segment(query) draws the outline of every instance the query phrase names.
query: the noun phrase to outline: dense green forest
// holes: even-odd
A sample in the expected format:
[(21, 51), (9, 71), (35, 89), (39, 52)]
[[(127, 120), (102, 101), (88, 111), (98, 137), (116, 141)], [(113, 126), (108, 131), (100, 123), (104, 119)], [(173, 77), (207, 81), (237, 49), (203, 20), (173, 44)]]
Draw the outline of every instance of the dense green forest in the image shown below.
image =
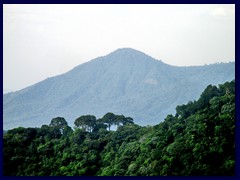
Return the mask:
[[(191, 101), (184, 105), (180, 105), (176, 107), (176, 114), (167, 116), (164, 121), (154, 126), (146, 126), (142, 127), (134, 123), (132, 118), (108, 113), (99, 119), (92, 115), (81, 116), (75, 120), (75, 125), (74, 130), (70, 127), (65, 119), (61, 117), (57, 117), (52, 119), (49, 125), (44, 125), (40, 128), (25, 128), (21, 127), (9, 130), (3, 134), (4, 144), (4, 175), (17, 176), (102, 176), (158, 176), (181, 175), (185, 176), (192, 175), (235, 175), (235, 80), (232, 81), (218, 86), (210, 85), (206, 88), (197, 101)], [(117, 127), (116, 131), (111, 130), (112, 124)]]

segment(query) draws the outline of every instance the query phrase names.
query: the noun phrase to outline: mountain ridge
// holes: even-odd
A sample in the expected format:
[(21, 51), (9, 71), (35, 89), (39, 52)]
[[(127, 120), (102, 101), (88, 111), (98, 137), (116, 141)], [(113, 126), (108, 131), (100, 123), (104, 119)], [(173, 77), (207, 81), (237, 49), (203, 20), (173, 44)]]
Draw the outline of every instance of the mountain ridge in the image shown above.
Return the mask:
[[(209, 84), (219, 84), (234, 79), (235, 71), (234, 63), (189, 67), (179, 67), (168, 65), (141, 52), (130, 48), (121, 48), (104, 56), (98, 57), (88, 62), (79, 65), (66, 73), (46, 79), (40, 82), (16, 92), (9, 94), (3, 96), (3, 107), (4, 126), (9, 127), (22, 125), (27, 126), (33, 126), (47, 122), (52, 118), (56, 116), (63, 116), (71, 123), (78, 117), (85, 114), (95, 114), (98, 118), (108, 112), (112, 112), (118, 114), (122, 114), (133, 117), (136, 123), (143, 125), (149, 124), (151, 125), (161, 121), (165, 115), (174, 111), (175, 106), (198, 97), (204, 88)], [(185, 90), (186, 83), (188, 86)], [(184, 98), (179, 97), (180, 94)]]
[(139, 54), (147, 56), (152, 60), (159, 62), (170, 67), (185, 68), (191, 67), (193, 68), (197, 68), (205, 66), (213, 66), (219, 64), (224, 64), (235, 63), (234, 61), (224, 62), (218, 62), (211, 64), (200, 65), (180, 66), (168, 64), (164, 62), (146, 54), (138, 50), (128, 47), (124, 47), (116, 50), (105, 55), (101, 56), (98, 57), (90, 60), (86, 62), (80, 64), (76, 66), (64, 73), (57, 75), (51, 76), (39, 81), (34, 84), (28, 86), (19, 90), (9, 92), (5, 93), (2, 94), (5, 95), (12, 93), (15, 93), (19, 91), (21, 91), (27, 89), (32, 86), (42, 82), (43, 81), (60, 76), (68, 73), (69, 72), (79, 68), (79, 67), (83, 65), (88, 64), (91, 62), (97, 61), (100, 60), (102, 61), (103, 59), (101, 58), (105, 58), (107, 56), (111, 55), (115, 56), (115, 54), (118, 54), (122, 52), (122, 51), (135, 52), (139, 53)]

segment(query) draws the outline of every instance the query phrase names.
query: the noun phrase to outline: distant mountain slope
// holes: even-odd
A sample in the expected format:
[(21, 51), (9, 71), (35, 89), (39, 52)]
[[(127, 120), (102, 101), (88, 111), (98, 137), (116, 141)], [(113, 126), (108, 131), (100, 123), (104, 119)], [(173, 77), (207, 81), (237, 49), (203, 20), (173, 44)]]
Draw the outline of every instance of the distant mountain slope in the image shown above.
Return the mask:
[(36, 127), (49, 122), (53, 117), (62, 116), (72, 125), (75, 119), (82, 115), (89, 114), (93, 114), (100, 117), (109, 112), (132, 117), (137, 124), (144, 125), (150, 124), (151, 125), (159, 123), (167, 114), (175, 112), (176, 105), (182, 104), (197, 98), (208, 84), (219, 84), (235, 79), (235, 63), (223, 63), (203, 66), (183, 67), (170, 66), (143, 53), (130, 48), (123, 48), (115, 51), (105, 56), (97, 58), (86, 63), (79, 65), (67, 73), (47, 79), (17, 92), (5, 94), (3, 97), (3, 115), (4, 129), (8, 129), (20, 126), (27, 126)]

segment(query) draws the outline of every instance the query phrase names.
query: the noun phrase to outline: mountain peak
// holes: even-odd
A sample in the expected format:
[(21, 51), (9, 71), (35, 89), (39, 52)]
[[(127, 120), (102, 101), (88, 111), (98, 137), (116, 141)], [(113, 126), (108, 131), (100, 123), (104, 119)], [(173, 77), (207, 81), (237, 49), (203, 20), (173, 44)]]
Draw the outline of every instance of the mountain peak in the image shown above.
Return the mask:
[(147, 55), (142, 52), (138, 50), (131, 48), (125, 47), (127, 48), (120, 48), (116, 50), (109, 54), (142, 54)]
[(122, 48), (119, 48), (112, 52), (115, 53), (124, 53), (129, 52), (127, 53), (132, 53), (141, 52), (137, 50), (132, 48), (126, 47)]
[(126, 60), (141, 59), (147, 59), (145, 58), (153, 60), (153, 59), (155, 59), (150, 56), (138, 50), (131, 48), (120, 48), (116, 50), (107, 55), (108, 56), (113, 59), (120, 60), (124, 60), (122, 59)]

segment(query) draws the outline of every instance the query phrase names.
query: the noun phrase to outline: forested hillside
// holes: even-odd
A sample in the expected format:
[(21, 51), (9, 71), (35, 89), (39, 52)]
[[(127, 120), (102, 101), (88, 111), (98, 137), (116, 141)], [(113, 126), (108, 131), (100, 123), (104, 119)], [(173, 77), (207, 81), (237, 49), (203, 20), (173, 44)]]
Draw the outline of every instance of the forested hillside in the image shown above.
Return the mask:
[[(218, 86), (209, 85), (203, 92), (198, 100), (184, 105), (176, 106), (176, 115), (168, 115), (163, 122), (154, 126), (141, 126), (134, 124), (132, 118), (110, 113), (105, 114), (102, 118), (97, 119), (92, 115), (81, 116), (74, 121), (75, 127), (73, 131), (64, 118), (58, 117), (52, 119), (49, 125), (44, 125), (40, 128), (23, 128), (21, 127), (10, 130), (3, 134), (4, 144), (4, 175), (51, 176), (58, 176), (62, 175), (75, 176), (81, 175), (88, 176), (158, 176), (181, 175), (185, 176), (192, 175), (234, 175), (235, 162), (235, 82), (234, 80)], [(111, 131), (111, 125), (117, 125), (117, 131)]]

